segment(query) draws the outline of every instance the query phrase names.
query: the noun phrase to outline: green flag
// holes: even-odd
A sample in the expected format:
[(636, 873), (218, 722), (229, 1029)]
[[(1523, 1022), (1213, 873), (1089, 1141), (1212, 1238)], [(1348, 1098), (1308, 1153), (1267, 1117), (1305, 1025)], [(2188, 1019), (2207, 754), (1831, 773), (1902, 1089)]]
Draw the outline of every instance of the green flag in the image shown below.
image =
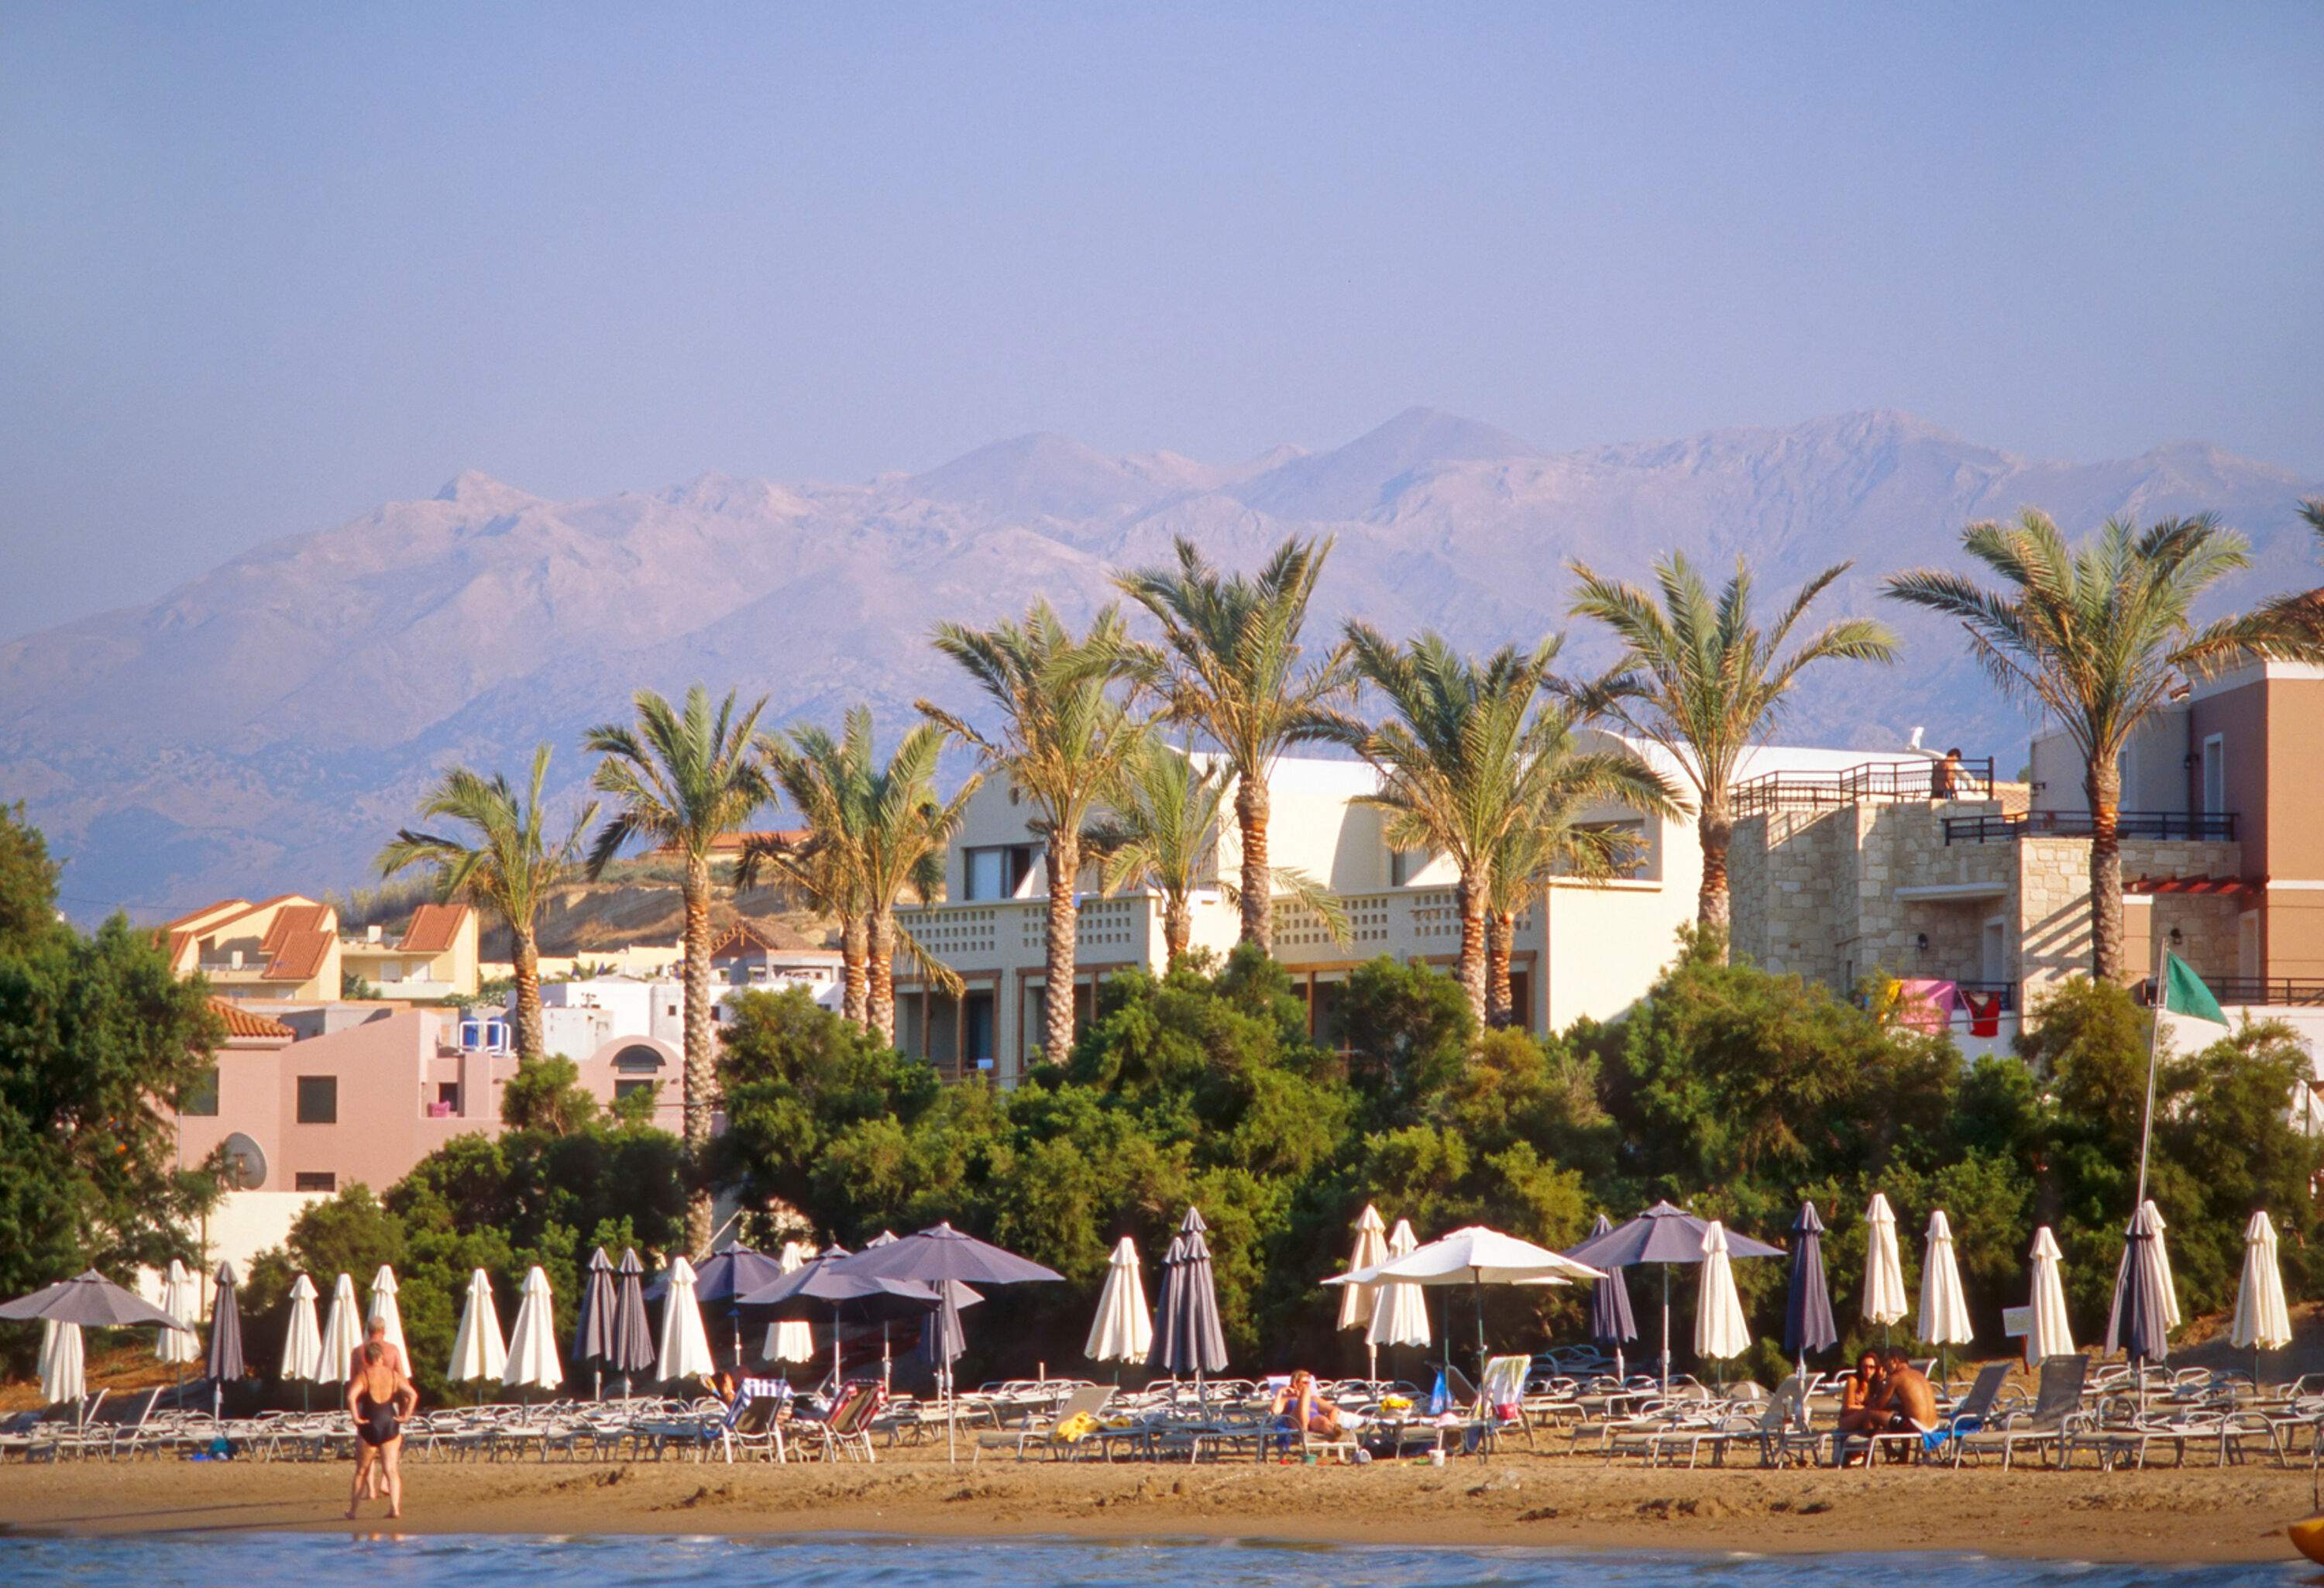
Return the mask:
[(2206, 1047), (2227, 1033), (2229, 1022), (2214, 995), (2189, 965), (2173, 953), (2164, 953), (2157, 1020), (2164, 1020), (2180, 1048), (2191, 1050)]

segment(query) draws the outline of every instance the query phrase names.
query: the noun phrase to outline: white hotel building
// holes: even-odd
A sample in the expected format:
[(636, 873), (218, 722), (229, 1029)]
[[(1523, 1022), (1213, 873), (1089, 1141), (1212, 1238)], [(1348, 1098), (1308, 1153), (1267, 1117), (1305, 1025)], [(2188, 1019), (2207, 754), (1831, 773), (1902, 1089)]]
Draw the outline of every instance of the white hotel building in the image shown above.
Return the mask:
[[(958, 1001), (936, 992), (907, 956), (898, 965), (899, 1045), (954, 1076), (985, 1070), (1005, 1085), (1021, 1075), (1038, 1048), (1044, 999), (1047, 889), (1043, 846), (1028, 824), (1032, 812), (1003, 780), (991, 780), (973, 798), (945, 864), (945, 903), (899, 911), (908, 930), (965, 983)], [(1383, 812), (1358, 801), (1378, 785), (1378, 773), (1359, 761), (1284, 757), (1269, 780), (1271, 861), (1304, 871), (1336, 893), (1347, 913), (1351, 940), (1337, 943), (1313, 915), (1281, 896), (1276, 902), (1275, 953), (1308, 1003), (1311, 1031), (1329, 1039), (1337, 987), (1355, 966), (1381, 956), (1451, 969), (1457, 957), (1460, 932), (1452, 868), (1443, 860), (1391, 853), (1382, 836)], [(1668, 820), (1609, 806), (1597, 818), (1637, 829), (1643, 853), (1633, 876), (1600, 884), (1557, 883), (1517, 920), (1512, 951), (1512, 985), (1524, 1024), (1536, 1030), (1560, 1029), (1581, 1016), (1615, 1016), (1641, 996), (1675, 951), (1677, 928), (1694, 918), (1702, 860), (1692, 817)], [(1160, 899), (1146, 892), (1081, 899), (1074, 1000), (1086, 1020), (1098, 980), (1133, 965), (1158, 971), (1166, 965)], [(1864, 752), (1766, 747), (1748, 756), (1742, 777), (1781, 771), (1830, 772), (1864, 762)], [(1239, 939), (1240, 914), (1213, 891), (1198, 897), (1191, 946), (1227, 953)], [(1230, 817), (1217, 849), (1217, 866), (1231, 879), (1240, 872), (1240, 841)], [(1640, 750), (1683, 790), (1685, 780), (1655, 746)]]

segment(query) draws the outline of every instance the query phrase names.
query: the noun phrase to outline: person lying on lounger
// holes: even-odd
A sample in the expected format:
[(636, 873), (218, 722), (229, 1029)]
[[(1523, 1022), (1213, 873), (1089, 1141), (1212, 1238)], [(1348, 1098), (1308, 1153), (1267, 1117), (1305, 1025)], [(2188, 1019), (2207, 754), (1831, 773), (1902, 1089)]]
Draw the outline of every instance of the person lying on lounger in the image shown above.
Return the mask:
[(1288, 1383), (1274, 1395), (1270, 1410), (1279, 1428), (1329, 1439), (1341, 1438), (1343, 1427), (1338, 1409), (1321, 1399), (1314, 1374), (1305, 1369), (1293, 1371)]

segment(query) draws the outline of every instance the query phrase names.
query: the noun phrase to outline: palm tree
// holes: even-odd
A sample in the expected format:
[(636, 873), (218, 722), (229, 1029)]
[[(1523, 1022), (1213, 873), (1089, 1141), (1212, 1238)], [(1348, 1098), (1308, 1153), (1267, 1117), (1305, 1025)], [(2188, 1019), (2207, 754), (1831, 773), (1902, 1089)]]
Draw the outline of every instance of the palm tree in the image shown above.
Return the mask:
[(1100, 611), (1086, 635), (1075, 637), (1045, 600), (1036, 600), (1021, 624), (1005, 621), (986, 631), (947, 623), (938, 626), (933, 639), (937, 650), (958, 663), (1001, 709), (1001, 727), (990, 737), (957, 716), (923, 699), (918, 708), (934, 723), (979, 750), (988, 768), (1002, 771), (1038, 814), (1033, 826), (1045, 841), (1047, 886), (1043, 1055), (1062, 1063), (1074, 1036), (1075, 885), (1082, 861), (1082, 830), (1143, 730), (1109, 691), (1131, 670), (1128, 644), (1117, 607)]
[(1655, 564), (1659, 595), (1600, 577), (1578, 562), (1569, 565), (1581, 584), (1573, 612), (1605, 623), (1625, 647), (1609, 675), (1573, 692), (1586, 715), (1608, 715), (1670, 753), (1693, 786), (1703, 868), (1698, 900), (1698, 921), (1716, 933), (1722, 961), (1729, 918), (1728, 857), (1733, 826), (1731, 787), (1744, 752), (1769, 731), (1793, 684), (1808, 666), (1829, 660), (1887, 661), (1895, 655), (1895, 636), (1877, 620), (1846, 619), (1826, 625), (1784, 655), (1784, 643), (1812, 602), (1853, 564), (1839, 563), (1809, 580), (1764, 634), (1751, 621), (1751, 577), (1742, 560), (1714, 602), (1700, 576), (1683, 555), (1674, 554)]
[(1353, 665), (1361, 679), (1385, 696), (1393, 716), (1375, 728), (1342, 727), (1342, 735), (1383, 774), (1381, 789), (1362, 800), (1387, 812), (1384, 837), (1397, 850), (1424, 850), (1445, 856), (1456, 870), (1461, 938), (1457, 975), (1480, 1023), (1488, 1015), (1487, 919), (1492, 896), (1494, 860), (1513, 830), (1530, 820), (1558, 787), (1570, 761), (1571, 721), (1559, 710), (1535, 711), (1560, 642), (1551, 636), (1526, 653), (1506, 646), (1479, 664), (1459, 654), (1433, 632), (1400, 647), (1358, 622), (1346, 628)]
[(1967, 631), (1975, 657), (2003, 689), (2038, 703), (2056, 719), (2081, 753), (2092, 833), (2089, 863), (2093, 977), (2116, 982), (2124, 975), (2119, 817), (2121, 751), (2143, 722), (2181, 685), (2256, 658), (2324, 660), (2324, 646), (2311, 606), (2296, 596), (2272, 602), (2253, 613), (2198, 625), (2191, 609), (2220, 578), (2248, 565), (2247, 543), (2209, 514), (2159, 522), (2143, 530), (2128, 519), (2110, 519), (2087, 542), (2070, 548), (2047, 515), (2029, 508), (2013, 523), (1978, 522), (1963, 532), (1963, 549), (2003, 581), (1997, 590), (1948, 570), (1924, 568), (1892, 575), (1885, 583), (1891, 597), (1957, 618)]
[[(764, 698), (738, 715), (733, 691), (714, 709), (706, 688), (698, 683), (688, 689), (682, 711), (650, 689), (635, 693), (636, 723), (598, 725), (585, 734), (585, 749), (602, 756), (593, 785), (613, 800), (616, 812), (598, 835), (588, 857), (588, 874), (597, 877), (627, 843), (642, 838), (678, 854), (683, 864), (684, 954), (684, 1136), (689, 1153), (697, 1162), (707, 1143), (715, 1076), (710, 998), (712, 851), (718, 839), (739, 829), (757, 808), (772, 801), (775, 790), (750, 750)], [(707, 1190), (697, 1190), (688, 1203), (688, 1248), (697, 1254), (706, 1250), (711, 1237), (711, 1206)]]
[(808, 823), (809, 836), (803, 845), (756, 838), (746, 845), (738, 881), (766, 861), (842, 914), (844, 945), (853, 937), (858, 949), (851, 958), (845, 946), (851, 1019), (866, 1024), (891, 1045), (895, 1036), (894, 958), (899, 941), (933, 974), (945, 970), (896, 923), (895, 902), (908, 889), (926, 901), (942, 887), (944, 858), (967, 802), (982, 784), (981, 775), (969, 778), (947, 803), (937, 797), (933, 784), (945, 734), (927, 723), (908, 731), (884, 766), (876, 760), (872, 712), (860, 706), (849, 711), (839, 740), (817, 726), (794, 730), (788, 743), (763, 736), (760, 745), (771, 776)]
[(1495, 1026), (1514, 1023), (1517, 1017), (1510, 971), (1516, 918), (1560, 879), (1600, 883), (1619, 875), (1637, 858), (1640, 843), (1614, 824), (1583, 818), (1610, 804), (1670, 818), (1685, 810), (1671, 783), (1628, 749), (1586, 752), (1577, 750), (1570, 717), (1547, 711), (1544, 742), (1535, 752), (1540, 762), (1529, 779), (1534, 803), (1522, 820), (1511, 826), (1492, 855), (1487, 919), (1487, 1020)]
[(517, 1013), (515, 1044), (520, 1065), (542, 1057), (542, 1020), (535, 919), (549, 892), (576, 871), (587, 829), (597, 815), (594, 800), (584, 808), (563, 839), (551, 842), (540, 798), (552, 748), (545, 742), (537, 747), (527, 788), (521, 799), (502, 772), (487, 778), (463, 766), (447, 769), (420, 801), (420, 819), (444, 818), (473, 830), (472, 840), (404, 828), (376, 860), (383, 879), (416, 865), (432, 869), (440, 900), (469, 900), (498, 914), (512, 932)]
[[(1108, 893), (1147, 888), (1161, 897), (1167, 963), (1174, 967), (1184, 959), (1191, 938), (1193, 895), (1204, 886), (1216, 886), (1231, 906), (1239, 906), (1242, 898), (1237, 885), (1216, 874), (1218, 838), (1229, 771), (1222, 759), (1201, 765), (1189, 748), (1175, 748), (1148, 733), (1126, 759), (1104, 793), (1107, 808), (1084, 833), (1084, 850), (1101, 862), (1102, 886)], [(1337, 940), (1347, 940), (1346, 914), (1334, 896), (1302, 871), (1272, 867), (1269, 881), (1318, 917)]]
[(1139, 653), (1145, 675), (1163, 688), (1168, 718), (1198, 728), (1218, 746), (1233, 779), (1240, 850), (1241, 937), (1272, 952), (1272, 891), (1268, 863), (1268, 773), (1285, 747), (1336, 736), (1332, 704), (1352, 682), (1343, 646), (1305, 666), (1301, 636), (1315, 583), (1333, 542), (1286, 539), (1255, 577), (1222, 575), (1183, 536), (1176, 541), (1178, 567), (1120, 575), (1115, 583), (1161, 623), (1163, 648)]

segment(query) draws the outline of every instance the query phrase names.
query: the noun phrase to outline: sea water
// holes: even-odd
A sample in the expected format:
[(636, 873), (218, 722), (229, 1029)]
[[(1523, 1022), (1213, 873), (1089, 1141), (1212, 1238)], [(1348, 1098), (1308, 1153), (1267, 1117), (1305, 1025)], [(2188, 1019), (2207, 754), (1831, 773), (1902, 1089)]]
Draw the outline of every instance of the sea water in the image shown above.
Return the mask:
[(1524, 1548), (1367, 1547), (1217, 1542), (914, 1539), (835, 1537), (775, 1540), (716, 1537), (354, 1536), (333, 1534), (204, 1533), (198, 1531), (124, 1538), (0, 1537), (0, 1583), (14, 1588), (671, 1588), (683, 1584), (821, 1588), (2219, 1588), (2318, 1583), (2316, 1569), (2300, 1563), (2192, 1566), (2031, 1561), (1956, 1554), (1768, 1556)]

